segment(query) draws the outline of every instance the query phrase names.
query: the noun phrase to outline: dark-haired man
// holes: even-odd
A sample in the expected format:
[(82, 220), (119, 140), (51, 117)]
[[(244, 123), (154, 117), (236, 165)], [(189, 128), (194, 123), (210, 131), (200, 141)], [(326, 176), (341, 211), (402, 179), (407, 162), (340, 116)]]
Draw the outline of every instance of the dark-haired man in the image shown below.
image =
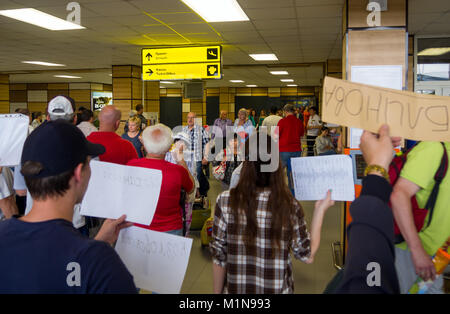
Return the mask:
[(144, 112), (143, 105), (141, 104), (137, 104), (135, 108), (137, 113), (138, 118), (141, 120), (141, 130), (143, 130), (148, 126), (147, 119), (144, 117), (143, 112)]
[(0, 293), (136, 293), (136, 288), (131, 275), (110, 245), (116, 241), (120, 230), (131, 225), (124, 222), (125, 216), (115, 220), (106, 220), (95, 240), (87, 238), (75, 230), (72, 224), (74, 205), (81, 202), (86, 191), (91, 174), (89, 163), (91, 157), (101, 155), (105, 149), (100, 145), (89, 143), (79, 129), (65, 121), (59, 120), (49, 122), (36, 129), (25, 141), (21, 161), (23, 174), (28, 188), (34, 200), (32, 210), (23, 218), (12, 218), (0, 223)]

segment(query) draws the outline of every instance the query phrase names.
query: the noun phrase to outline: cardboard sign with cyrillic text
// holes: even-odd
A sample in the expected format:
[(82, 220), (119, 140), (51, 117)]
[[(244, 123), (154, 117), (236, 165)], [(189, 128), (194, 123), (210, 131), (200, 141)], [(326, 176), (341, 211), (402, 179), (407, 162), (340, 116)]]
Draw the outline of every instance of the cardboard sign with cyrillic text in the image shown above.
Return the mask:
[(322, 104), (322, 121), (329, 123), (334, 123), (350, 127), (359, 128), (373, 132), (377, 132), (382, 124), (389, 124), (391, 136), (400, 136), (407, 139), (425, 141), (450, 141), (450, 132), (449, 128), (450, 116), (450, 97), (417, 94), (412, 92), (394, 90), (355, 83), (329, 77), (325, 77)]

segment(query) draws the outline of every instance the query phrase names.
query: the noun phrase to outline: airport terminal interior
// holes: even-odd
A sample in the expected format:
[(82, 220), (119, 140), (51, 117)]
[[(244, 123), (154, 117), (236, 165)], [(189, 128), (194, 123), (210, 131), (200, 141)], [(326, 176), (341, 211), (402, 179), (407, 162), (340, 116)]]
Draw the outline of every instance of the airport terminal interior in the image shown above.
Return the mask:
[[(366, 78), (387, 75), (390, 86), (383, 86), (429, 95), (450, 96), (450, 0), (234, 0), (230, 1), (156, 0), (0, 0), (0, 114), (13, 113), (26, 107), (30, 112), (45, 115), (48, 102), (57, 95), (65, 95), (74, 99), (77, 107), (89, 108), (96, 115), (104, 106), (112, 104), (121, 111), (121, 121), (117, 134), (122, 135), (128, 118), (137, 105), (141, 105), (148, 125), (163, 123), (171, 128), (187, 125), (188, 112), (196, 113), (196, 125), (211, 126), (224, 110), (234, 123), (241, 108), (254, 109), (258, 118), (263, 109), (268, 116), (272, 107), (282, 108), (288, 103), (297, 108), (317, 107), (320, 117), (324, 98), (323, 85), (326, 77), (363, 82)], [(349, 223), (348, 202), (337, 202), (328, 210), (323, 223), (321, 244), (313, 265), (293, 259), (294, 293), (321, 293), (345, 262), (346, 242), (346, 227)], [(203, 208), (194, 208), (192, 227), (188, 236), (194, 240), (180, 294), (213, 294), (213, 271), (211, 257), (202, 237), (202, 229), (206, 218), (213, 217), (216, 198), (222, 191), (222, 185), (213, 175), (210, 167), (208, 196)], [(344, 139), (342, 154), (359, 155), (354, 142), (357, 132), (343, 127), (340, 131)], [(362, 187), (356, 183), (365, 169), (354, 155), (355, 190), (358, 195)], [(309, 227), (315, 202), (301, 201)], [(306, 136), (302, 140), (303, 156), (307, 154), (308, 145)], [(181, 48), (189, 49), (172, 56), (170, 52)], [(33, 9), (26, 12), (12, 12), (21, 9)], [(50, 22), (52, 17), (57, 19), (55, 26)], [(234, 6), (228, 12), (226, 3)], [(39, 16), (34, 13), (44, 13), (50, 16)], [(448, 292), (448, 280), (444, 280)]]

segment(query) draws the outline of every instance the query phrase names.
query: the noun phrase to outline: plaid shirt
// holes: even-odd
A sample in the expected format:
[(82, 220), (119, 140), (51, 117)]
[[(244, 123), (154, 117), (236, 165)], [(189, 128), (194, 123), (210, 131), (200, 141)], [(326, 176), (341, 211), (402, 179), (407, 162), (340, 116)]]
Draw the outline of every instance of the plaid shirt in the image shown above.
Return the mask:
[(182, 131), (183, 132), (187, 133), (190, 137), (191, 141), (191, 145), (190, 149), (192, 153), (193, 161), (197, 162), (202, 160), (205, 146), (209, 141), (210, 140), (208, 134), (204, 129), (203, 127), (197, 125), (193, 125), (195, 126), (190, 130), (189, 131), (189, 126), (184, 127)]
[[(256, 256), (246, 255), (243, 236), (231, 232), (235, 223), (231, 208), (229, 207), (230, 197), (230, 191), (225, 191), (218, 196), (216, 204), (212, 238), (210, 249), (214, 263), (226, 268), (226, 276), (224, 293), (239, 294), (267, 294), (294, 293), (294, 283), (290, 253), (291, 249), (295, 258), (305, 261), (310, 257), (310, 237), (307, 230), (303, 212), (295, 200), (296, 213), (291, 219), (293, 223), (293, 231), (290, 241), (280, 241), (280, 250), (274, 250), (271, 245), (271, 214), (267, 207), (270, 194), (270, 190), (266, 189), (258, 194), (257, 222), (259, 227), (255, 241), (256, 249)], [(246, 217), (242, 215), (241, 220), (245, 229)]]

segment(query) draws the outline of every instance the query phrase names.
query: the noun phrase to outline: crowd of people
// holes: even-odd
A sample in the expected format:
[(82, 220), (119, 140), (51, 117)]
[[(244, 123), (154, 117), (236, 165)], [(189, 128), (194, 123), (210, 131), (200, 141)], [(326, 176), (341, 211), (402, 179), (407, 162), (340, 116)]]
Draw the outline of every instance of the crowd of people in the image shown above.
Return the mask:
[[(89, 227), (90, 217), (82, 217), (79, 206), (87, 189), (91, 173), (89, 163), (92, 158), (123, 165), (162, 170), (161, 191), (152, 223), (136, 227), (187, 237), (192, 216), (192, 206), (196, 197), (207, 195), (209, 187), (208, 170), (210, 165), (215, 178), (220, 181), (223, 190), (215, 202), (213, 231), (210, 246), (213, 264), (213, 292), (218, 293), (294, 293), (291, 257), (313, 264), (320, 243), (322, 223), (327, 211), (333, 204), (330, 191), (315, 203), (311, 225), (307, 225), (301, 204), (295, 198), (292, 179), (291, 158), (300, 158), (306, 145), (308, 157), (342, 153), (340, 130), (328, 127), (321, 121), (316, 106), (303, 108), (288, 104), (282, 108), (272, 107), (268, 116), (262, 109), (258, 117), (254, 109), (240, 109), (234, 122), (222, 110), (211, 131), (195, 123), (196, 115), (193, 111), (187, 114), (186, 126), (176, 133), (163, 124), (148, 125), (140, 104), (131, 113), (122, 136), (118, 136), (122, 113), (114, 106), (105, 106), (97, 115), (86, 108), (77, 109), (71, 97), (57, 96), (48, 103), (45, 121), (35, 128), (31, 128), (23, 148), (21, 163), (12, 170), (7, 167), (0, 168), (0, 208), (4, 216), (0, 226), (0, 293), (137, 293), (131, 274), (112, 247), (121, 229), (129, 227), (125, 209), (122, 218), (97, 222), (102, 225), (94, 235)], [(450, 176), (444, 174), (436, 193), (435, 177), (450, 149), (450, 143), (421, 142), (410, 151), (396, 183), (391, 187), (388, 171), (400, 139), (390, 137), (388, 126), (382, 126), (377, 135), (364, 131), (360, 147), (367, 165), (361, 195), (350, 207), (353, 220), (348, 229), (348, 251), (345, 268), (333, 292), (340, 293), (406, 293), (418, 276), (426, 280), (436, 278), (432, 257), (450, 237), (450, 212), (447, 205), (450, 201)], [(427, 206), (433, 194), (432, 212), (421, 230), (415, 228), (410, 199), (415, 195), (421, 209)], [(82, 265), (82, 285), (68, 285), (66, 267), (71, 261)], [(366, 268), (369, 263), (381, 264), (381, 285), (368, 285)], [(262, 153), (279, 152), (279, 163), (274, 171), (262, 171), (271, 162)], [(441, 293), (443, 280), (439, 277), (430, 292)], [(398, 241), (394, 237), (394, 217), (403, 237)], [(251, 158), (251, 143), (256, 143), (256, 154)], [(19, 210), (19, 196), (25, 210)], [(28, 114), (23, 108), (19, 113)]]

